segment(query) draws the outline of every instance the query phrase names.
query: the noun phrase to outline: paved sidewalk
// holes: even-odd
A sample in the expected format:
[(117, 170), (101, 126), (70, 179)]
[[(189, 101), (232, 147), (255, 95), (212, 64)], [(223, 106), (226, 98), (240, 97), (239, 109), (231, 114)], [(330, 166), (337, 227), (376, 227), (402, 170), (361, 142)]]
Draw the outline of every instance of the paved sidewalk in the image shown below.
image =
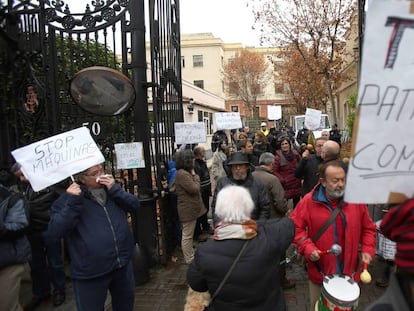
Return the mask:
[[(135, 310), (140, 311), (182, 311), (185, 303), (185, 297), (187, 292), (186, 277), (187, 266), (183, 262), (182, 255), (177, 253), (178, 259), (176, 263), (172, 261), (165, 266), (152, 270), (150, 279), (146, 284), (136, 287), (135, 302)], [(287, 272), (288, 278), (296, 281), (296, 288), (285, 291), (286, 302), (289, 311), (310, 311), (308, 300), (308, 284), (307, 275), (303, 268), (292, 261), (288, 266)], [(369, 304), (380, 296), (385, 290), (375, 285), (375, 279), (380, 277), (384, 263), (376, 259), (369, 269), (374, 281), (370, 284), (361, 284), (361, 293), (359, 301), (359, 310), (363, 310)], [(75, 311), (76, 309), (73, 297), (73, 293), (70, 281), (69, 280), (68, 285), (66, 302), (61, 307), (53, 308), (51, 301), (36, 309), (36, 311)], [(26, 280), (22, 282), (21, 301), (23, 303), (29, 301), (31, 296), (30, 281)], [(105, 309), (107, 311), (111, 310), (110, 303), (110, 297), (109, 294)]]

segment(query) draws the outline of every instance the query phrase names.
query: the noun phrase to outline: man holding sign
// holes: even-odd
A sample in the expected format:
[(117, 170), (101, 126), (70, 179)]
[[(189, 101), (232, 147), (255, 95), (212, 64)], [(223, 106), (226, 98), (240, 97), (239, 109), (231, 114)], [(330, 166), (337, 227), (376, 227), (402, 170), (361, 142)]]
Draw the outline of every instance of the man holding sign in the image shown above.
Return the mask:
[(115, 181), (112, 175), (105, 174), (102, 165), (93, 165), (77, 175), (78, 182), (73, 182), (52, 206), (51, 217), (49, 225), (49, 233), (56, 238), (66, 238), (71, 259), (71, 274), (77, 307), (78, 310), (103, 310), (108, 289), (111, 293), (113, 310), (133, 310), (134, 302), (134, 279), (131, 259), (133, 250), (133, 237), (128, 225), (126, 213), (135, 211), (139, 206), (138, 198), (124, 191)]

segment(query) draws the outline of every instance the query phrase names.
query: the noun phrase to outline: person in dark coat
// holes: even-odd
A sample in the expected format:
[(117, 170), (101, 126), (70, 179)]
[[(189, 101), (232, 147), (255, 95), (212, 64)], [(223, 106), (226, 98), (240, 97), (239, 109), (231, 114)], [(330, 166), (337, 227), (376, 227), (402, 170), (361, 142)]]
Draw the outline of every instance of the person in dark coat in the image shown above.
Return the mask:
[[(269, 152), (265, 152), (260, 156), (259, 160), (260, 166), (256, 168), (252, 175), (261, 181), (265, 187), (269, 196), (271, 203), (272, 208), (271, 211), (271, 218), (278, 218), (285, 217), (288, 210), (288, 206), (285, 197), (284, 190), (278, 178), (273, 175), (272, 166), (273, 165), (275, 156)], [(290, 289), (296, 286), (295, 282), (287, 279), (286, 274), (286, 254), (282, 254), (279, 272), (280, 278), (280, 284), (283, 289)]]
[(23, 310), (19, 304), (20, 286), (25, 270), (24, 264), (28, 262), (31, 255), (30, 245), (25, 233), (29, 223), (25, 206), (24, 200), (20, 195), (15, 193), (0, 183), (0, 289), (0, 310), (15, 311)]
[(395, 272), (391, 273), (388, 287), (384, 294), (372, 304), (365, 309), (365, 311), (405, 311), (414, 310), (414, 254), (413, 250), (414, 240), (414, 199), (411, 198), (398, 206), (391, 209), (384, 217), (380, 225), (380, 230), (383, 235), (396, 243), (396, 252), (394, 261), (396, 266)]
[(322, 148), (327, 139), (323, 137), (316, 138), (314, 152), (312, 154), (310, 150), (306, 150), (302, 153), (302, 157), (294, 173), (295, 177), (303, 180), (301, 194), (302, 198), (309, 192), (310, 192), (315, 185), (319, 182), (319, 167), (323, 160), (321, 157)]
[(59, 198), (52, 205), (51, 213), (48, 231), (51, 236), (57, 238), (66, 238), (71, 261), (71, 275), (75, 299), (78, 311), (103, 310), (108, 290), (110, 292), (113, 310), (133, 311), (134, 297), (135, 286), (132, 259), (134, 244), (133, 236), (128, 224), (127, 213), (134, 213), (140, 205), (137, 197), (123, 190), (120, 185), (116, 183), (112, 175), (105, 174), (102, 165), (95, 165), (76, 175), (78, 182), (73, 182)]
[(255, 220), (260, 219), (268, 219), (270, 216), (270, 202), (264, 186), (262, 182), (252, 176), (250, 167), (250, 163), (246, 154), (242, 152), (236, 152), (231, 155), (228, 165), (231, 169), (229, 175), (218, 180), (213, 197), (211, 206), (213, 218), (213, 223), (216, 224), (215, 206), (218, 193), (227, 186), (232, 185), (237, 185), (242, 186), (248, 189), (252, 197), (255, 207), (252, 213), (251, 218)]
[(252, 310), (269, 311), (281, 311), (286, 310), (284, 295), (279, 283), (279, 259), (292, 241), (294, 234), (294, 226), (291, 220), (286, 217), (267, 220), (252, 220), (251, 216), (255, 207), (254, 203), (247, 188), (232, 185), (220, 190), (217, 199), (216, 211), (219, 221), (214, 233), (214, 237), (198, 247), (194, 260), (190, 265), (187, 274), (187, 282), (192, 289), (199, 292), (209, 291), (212, 297), (243, 246), (246, 245), (244, 250), (228, 278), (209, 306), (209, 310), (244, 311)]
[(202, 146), (196, 146), (193, 151), (195, 160), (194, 164), (194, 168), (195, 172), (200, 178), (200, 190), (201, 196), (206, 212), (201, 216), (197, 220), (194, 236), (198, 238), (200, 242), (205, 241), (212, 232), (213, 230), (210, 226), (208, 219), (208, 214), (210, 202), (211, 192), (211, 180), (209, 170), (206, 163), (205, 158), (205, 148)]
[(329, 140), (332, 140), (336, 142), (341, 146), (341, 138), (342, 136), (339, 130), (338, 129), (338, 125), (336, 124), (334, 124), (331, 131), (329, 133)]
[(62, 247), (61, 239), (52, 238), (48, 233), (48, 224), (50, 217), (50, 210), (52, 205), (55, 201), (65, 190), (66, 183), (55, 185), (44, 189), (40, 191), (34, 191), (30, 183), (23, 174), (20, 163), (16, 163), (11, 167), (11, 172), (17, 177), (25, 188), (23, 193), (25, 198), (28, 203), (30, 211), (29, 227), (27, 237), (31, 246), (32, 256), (29, 262), (32, 282), (32, 292), (33, 296), (29, 302), (22, 308), (26, 311), (34, 310), (43, 302), (49, 299), (52, 292), (53, 306), (58, 306), (64, 303), (66, 296), (66, 277), (62, 255)]

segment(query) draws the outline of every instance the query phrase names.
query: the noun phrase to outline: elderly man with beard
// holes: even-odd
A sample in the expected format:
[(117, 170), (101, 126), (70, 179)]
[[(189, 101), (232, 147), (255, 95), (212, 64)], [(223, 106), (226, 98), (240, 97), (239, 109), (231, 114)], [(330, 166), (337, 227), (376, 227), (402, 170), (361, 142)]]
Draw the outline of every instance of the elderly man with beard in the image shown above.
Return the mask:
[[(290, 216), (294, 222), (296, 230), (294, 244), (298, 249), (299, 253), (303, 255), (308, 264), (308, 270), (310, 301), (310, 309), (313, 310), (315, 303), (320, 295), (323, 276), (336, 274), (347, 275), (359, 282), (362, 262), (370, 263), (375, 254), (376, 235), (376, 228), (368, 213), (367, 205), (361, 204), (352, 204), (343, 201), (346, 172), (345, 164), (340, 161), (331, 161), (322, 165), (320, 172), (320, 183), (300, 201)], [(341, 245), (342, 251), (337, 257), (331, 254), (322, 255), (321, 252), (329, 250), (333, 244)], [(327, 226), (325, 232), (321, 230), (334, 212), (336, 215), (332, 222)], [(318, 235), (318, 231), (323, 232)]]
[(213, 222), (216, 226), (218, 220), (215, 214), (215, 207), (217, 195), (220, 191), (220, 190), (229, 185), (234, 185), (241, 186), (248, 189), (250, 193), (255, 206), (251, 215), (251, 219), (255, 220), (262, 219), (270, 219), (270, 201), (268, 195), (262, 182), (252, 176), (250, 169), (250, 163), (247, 154), (240, 152), (236, 152), (231, 155), (229, 162), (227, 164), (230, 168), (229, 176), (221, 177), (217, 182), (211, 206), (213, 217)]

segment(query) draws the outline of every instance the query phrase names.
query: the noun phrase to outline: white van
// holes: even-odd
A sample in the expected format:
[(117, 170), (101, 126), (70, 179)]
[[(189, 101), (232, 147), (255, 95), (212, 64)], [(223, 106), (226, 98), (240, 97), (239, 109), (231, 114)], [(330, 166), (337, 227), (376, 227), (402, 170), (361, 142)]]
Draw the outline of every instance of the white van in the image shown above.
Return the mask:
[[(313, 131), (314, 137), (318, 139), (321, 135), (322, 131), (327, 130), (329, 133), (331, 130), (331, 124), (329, 116), (326, 114), (321, 114), (320, 127), (317, 129)], [(304, 126), (305, 119), (305, 115), (298, 115), (296, 116), (292, 116), (291, 119), (291, 124), (295, 133), (295, 137), (296, 139), (298, 133)]]

